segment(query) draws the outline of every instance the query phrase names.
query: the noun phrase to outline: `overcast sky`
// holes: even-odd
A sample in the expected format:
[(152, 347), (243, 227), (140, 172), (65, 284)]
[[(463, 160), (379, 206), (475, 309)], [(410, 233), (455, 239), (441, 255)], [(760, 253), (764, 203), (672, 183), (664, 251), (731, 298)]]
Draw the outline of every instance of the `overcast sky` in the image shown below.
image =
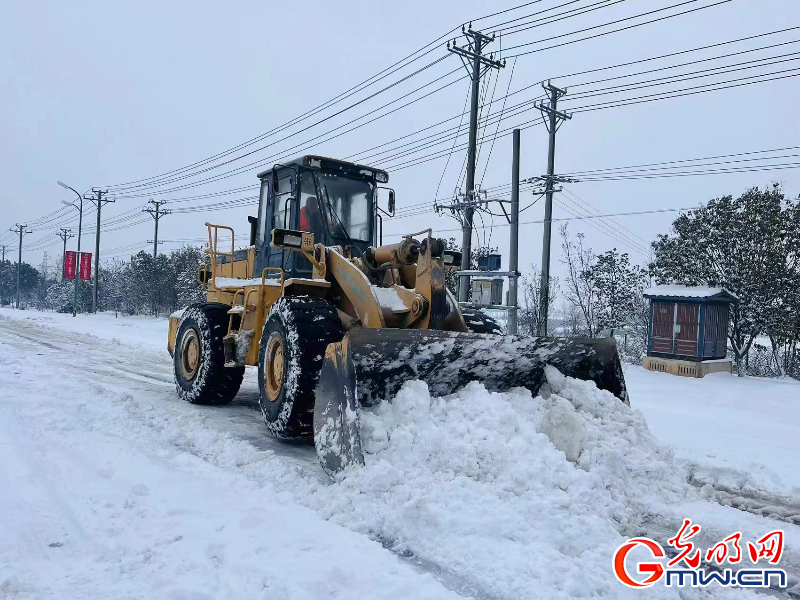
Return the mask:
[[(2, 230), (27, 221), (35, 232), (25, 237), (23, 260), (38, 265), (45, 250), (54, 261), (60, 253), (59, 226), (77, 228), (77, 218), (60, 202), (73, 196), (55, 184), (59, 178), (82, 192), (93, 186), (112, 186), (178, 169), (260, 135), (350, 88), (468, 20), (516, 6), (511, 2), (442, 1), (251, 2), (36, 2), (6, 2), (0, 30), (0, 109)], [(556, 172), (567, 172), (798, 146), (798, 79), (792, 77), (760, 84), (625, 107), (578, 113), (558, 131)], [(563, 108), (798, 67), (797, 61), (664, 87), (569, 102), (570, 95), (627, 81), (578, 86), (595, 79), (799, 39), (800, 30), (609, 72), (570, 77), (563, 75), (693, 48), (800, 25), (800, 3), (796, 0), (735, 0), (630, 30), (518, 57), (510, 84), (511, 92), (548, 78), (569, 88)], [(141, 191), (141, 197), (122, 198), (103, 208), (103, 220), (130, 216), (101, 237), (101, 256), (128, 257), (153, 238), (153, 223), (138, 211), (149, 198), (173, 200), (257, 184), (257, 166), (220, 181), (169, 193), (156, 193), (263, 158), (271, 166), (274, 153), (315, 153), (345, 158), (461, 113), (469, 84), (465, 79), (374, 123), (322, 144), (315, 142), (287, 150), (386, 103), (459, 67), (459, 58), (452, 56), (349, 112), (240, 161), (173, 184)], [(749, 186), (781, 181), (792, 196), (800, 192), (797, 169), (766, 172), (570, 184), (565, 187), (599, 212), (612, 213), (693, 206), (723, 194), (739, 194)], [(570, 221), (570, 230), (583, 233), (597, 253), (616, 246), (641, 264), (648, 259), (642, 248), (658, 233), (667, 232), (675, 213), (615, 217), (616, 238), (597, 229), (597, 221)], [(629, 0), (494, 40), (492, 50), (528, 43), (672, 5), (680, 0)], [(254, 207), (168, 215), (160, 225), (161, 252), (180, 246), (180, 240), (204, 237), (206, 220), (231, 224), (244, 235)], [(390, 185), (397, 190), (398, 209), (434, 200), (446, 162), (445, 158), (390, 172)], [(497, 137), (487, 166), (491, 134), (482, 149), (477, 173), (485, 188), (510, 181), (511, 137)], [(522, 131), (522, 176), (541, 175), (546, 169), (547, 135), (540, 125)], [(385, 222), (386, 236), (433, 227), (444, 237), (459, 236), (455, 219), (428, 213)], [(486, 215), (475, 239), (499, 247), (506, 266), (508, 235), (503, 218)], [(520, 263), (524, 271), (541, 257), (541, 224), (522, 225)], [(523, 8), (474, 23), (483, 27), (557, 6), (564, 0), (541, 0)], [(452, 195), (463, 161), (463, 152), (452, 155), (437, 196)], [(714, 66), (800, 51), (800, 43), (715, 62)], [(382, 83), (389, 83), (447, 53), (443, 46)], [(169, 203), (175, 208), (238, 198), (254, 193), (246, 191), (215, 198)], [(499, 74), (493, 97), (505, 95), (514, 59)], [(537, 119), (537, 111), (530, 110), (503, 122), (500, 130)], [(543, 201), (523, 213), (522, 222), (542, 219)], [(697, 0), (649, 19), (710, 4), (715, 0)], [(595, 0), (581, 0), (541, 16), (594, 5)], [(509, 98), (508, 106), (531, 98), (541, 90), (532, 89)], [(504, 52), (508, 55), (578, 37), (572, 36)], [(16, 242), (8, 232), (0, 238), (16, 260)], [(403, 161), (378, 158), (366, 162), (387, 168)], [(94, 233), (83, 236), (83, 249), (94, 249)], [(581, 36), (647, 20), (643, 18), (588, 32)], [(94, 227), (94, 213), (86, 216), (83, 227)], [(668, 73), (704, 69), (701, 63)], [(570, 215), (557, 203), (554, 217)], [(417, 155), (450, 149), (447, 143)], [(534, 198), (526, 192), (523, 207)], [(455, 79), (454, 75), (426, 91)]]

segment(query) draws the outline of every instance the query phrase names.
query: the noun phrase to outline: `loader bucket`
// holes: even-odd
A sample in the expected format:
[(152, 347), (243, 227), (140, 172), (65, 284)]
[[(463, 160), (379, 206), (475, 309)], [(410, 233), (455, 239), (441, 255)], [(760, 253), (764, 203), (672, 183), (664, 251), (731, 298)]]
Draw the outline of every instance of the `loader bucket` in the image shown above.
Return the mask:
[(364, 462), (359, 433), (358, 415), (360, 406), (368, 406), (395, 395), (407, 379), (419, 379), (426, 382), (432, 396), (450, 395), (471, 381), (481, 382), (489, 391), (503, 391), (516, 387), (525, 387), (535, 395), (545, 381), (544, 366), (550, 364), (569, 377), (594, 381), (600, 389), (605, 389), (627, 404), (628, 398), (615, 339), (547, 338), (494, 335), (425, 330), (381, 329), (352, 329), (341, 342), (328, 345), (317, 390), (314, 420), (315, 442), (322, 466), (331, 476), (349, 465)]

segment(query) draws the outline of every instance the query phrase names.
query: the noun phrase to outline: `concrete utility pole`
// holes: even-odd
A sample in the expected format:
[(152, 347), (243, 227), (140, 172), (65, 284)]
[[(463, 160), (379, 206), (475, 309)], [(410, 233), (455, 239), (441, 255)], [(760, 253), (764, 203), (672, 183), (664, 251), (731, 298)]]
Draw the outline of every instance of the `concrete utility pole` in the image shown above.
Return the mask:
[(96, 217), (96, 237), (95, 246), (94, 269), (93, 295), (92, 302), (92, 312), (96, 313), (98, 305), (99, 275), (99, 259), (101, 210), (103, 204), (115, 202), (115, 200), (102, 197), (109, 192), (95, 188), (91, 188), (94, 196), (86, 196), (86, 199), (94, 202), (97, 208)]
[(518, 332), (518, 299), (517, 295), (518, 289), (518, 277), (513, 275), (518, 273), (519, 225), (519, 179), (520, 157), (520, 129), (513, 129), (513, 142), (511, 203), (510, 236), (509, 270), (512, 274), (509, 278), (508, 304), (510, 308), (508, 312), (508, 333), (515, 336)]
[(545, 192), (546, 196), (541, 270), (539, 336), (546, 336), (549, 310), (549, 283), (552, 212), (552, 202), (554, 187), (554, 168), (556, 133), (561, 123), (568, 119), (572, 116), (557, 110), (557, 100), (568, 92), (566, 88), (562, 90), (554, 86), (549, 82), (542, 88), (551, 95), (547, 106), (542, 101), (537, 106), (541, 112), (549, 134), (548, 159), (547, 174), (545, 178)]
[(66, 259), (66, 248), (67, 240), (72, 238), (75, 234), (72, 234), (70, 229), (64, 228), (60, 228), (60, 233), (56, 234), (63, 241), (62, 262), (62, 267), (61, 280), (64, 281), (64, 274)]
[(11, 230), (19, 235), (18, 258), (16, 284), (16, 308), (19, 309), (20, 305), (20, 294), (21, 272), (21, 265), (22, 243), (23, 237), (25, 234), (32, 233), (32, 231), (27, 229), (27, 225), (15, 224), (14, 228)]
[(141, 212), (149, 213), (154, 219), (155, 223), (155, 227), (153, 245), (153, 254), (154, 262), (157, 256), (158, 238), (158, 229), (159, 219), (163, 216), (168, 214), (172, 211), (161, 209), (161, 206), (167, 202), (165, 201), (155, 201), (151, 199), (149, 202), (155, 208), (146, 208)]
[[(485, 57), (482, 53), (486, 45), (494, 40), (494, 35), (490, 37), (473, 30), (470, 22), (469, 28), (462, 27), (462, 33), (468, 40), (467, 47), (457, 47), (455, 39), (447, 43), (447, 47), (450, 52), (459, 55), (465, 68), (469, 74), (472, 82), (466, 185), (466, 199), (462, 224), (462, 256), (461, 271), (468, 271), (471, 267), (471, 256), (472, 226), (474, 210), (473, 205), (476, 201), (475, 194), (475, 176), (477, 148), (478, 113), (480, 89), (480, 78), (491, 68), (502, 68), (506, 62), (492, 60), (493, 56)], [(459, 279), (458, 300), (464, 302), (468, 300), (469, 284), (469, 276), (461, 275)]]

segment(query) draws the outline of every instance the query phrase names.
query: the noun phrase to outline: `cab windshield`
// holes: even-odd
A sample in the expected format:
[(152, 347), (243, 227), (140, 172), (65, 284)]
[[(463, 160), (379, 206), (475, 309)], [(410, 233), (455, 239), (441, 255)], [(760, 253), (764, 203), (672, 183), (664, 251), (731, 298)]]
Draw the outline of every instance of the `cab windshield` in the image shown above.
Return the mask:
[(323, 208), (328, 224), (329, 230), (334, 237), (369, 242), (372, 218), (372, 203), (374, 191), (374, 185), (366, 180), (344, 177), (340, 175), (321, 172), (317, 173)]

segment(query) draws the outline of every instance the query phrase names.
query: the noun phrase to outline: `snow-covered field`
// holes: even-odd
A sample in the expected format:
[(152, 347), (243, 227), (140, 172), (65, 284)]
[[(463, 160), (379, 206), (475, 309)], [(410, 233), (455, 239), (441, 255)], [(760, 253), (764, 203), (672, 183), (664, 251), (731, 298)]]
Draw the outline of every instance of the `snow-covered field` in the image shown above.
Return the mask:
[(674, 447), (678, 456), (690, 463), (695, 463), (719, 478), (735, 485), (752, 485), (800, 496), (800, 382), (791, 379), (779, 380), (736, 376), (722, 373), (708, 375), (702, 379), (686, 378), (648, 371), (638, 366), (628, 366), (625, 371), (626, 381), (631, 390), (632, 404), (644, 413), (653, 434)]
[[(431, 398), (424, 383), (409, 381), (396, 398), (362, 415), (368, 464), (332, 482), (321, 472), (311, 445), (279, 442), (266, 436), (256, 404), (257, 386), (251, 369), (237, 399), (227, 407), (198, 407), (176, 400), (166, 346), (166, 320), (104, 315), (79, 317), (0, 308), (0, 598), (510, 598), (633, 597), (637, 594), (614, 581), (611, 554), (627, 537), (644, 534), (662, 541), (676, 532), (684, 516), (702, 524), (704, 539), (716, 541), (738, 529), (750, 540), (779, 527), (787, 532), (787, 550), (782, 563), (794, 584), (800, 567), (800, 480), (800, 385), (794, 382), (746, 379), (717, 375), (698, 381), (626, 368), (633, 411), (591, 385), (550, 372), (548, 389), (536, 398), (521, 390), (497, 395), (474, 383), (450, 398)], [(645, 592), (648, 597), (733, 597), (753, 594), (736, 590), (655, 587)]]

